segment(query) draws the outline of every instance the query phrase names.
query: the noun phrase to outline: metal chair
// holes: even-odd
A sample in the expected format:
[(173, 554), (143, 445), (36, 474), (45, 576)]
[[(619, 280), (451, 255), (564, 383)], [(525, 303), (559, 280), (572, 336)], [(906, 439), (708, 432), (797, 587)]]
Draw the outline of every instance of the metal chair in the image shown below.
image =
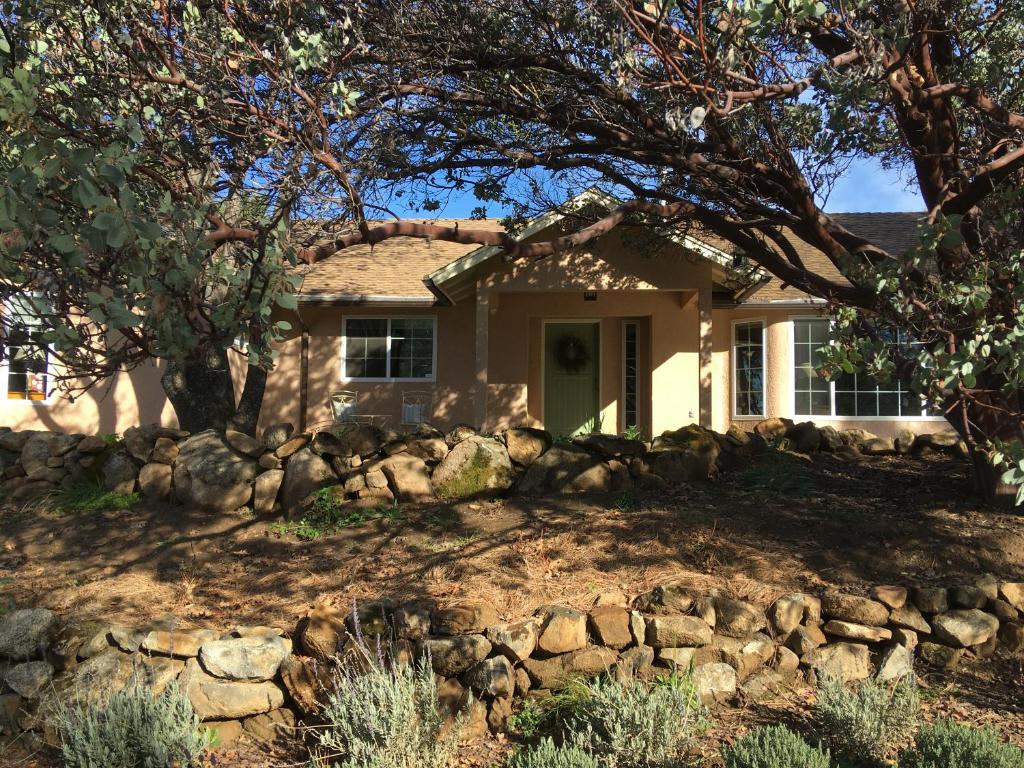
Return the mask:
[(426, 422), (430, 413), (432, 404), (432, 392), (425, 390), (404, 390), (402, 397), (401, 426), (417, 426)]
[(347, 423), (356, 421), (358, 416), (358, 397), (355, 391), (344, 390), (331, 393), (329, 399), (333, 419), (335, 423)]

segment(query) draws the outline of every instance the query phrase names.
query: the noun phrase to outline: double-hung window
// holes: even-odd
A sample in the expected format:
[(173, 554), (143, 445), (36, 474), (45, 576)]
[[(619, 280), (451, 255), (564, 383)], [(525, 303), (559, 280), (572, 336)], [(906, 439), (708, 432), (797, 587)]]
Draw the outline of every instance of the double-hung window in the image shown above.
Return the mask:
[[(920, 418), (929, 414), (920, 396), (911, 391), (906, 382), (895, 378), (884, 384), (864, 373), (843, 373), (830, 382), (818, 375), (822, 360), (821, 349), (830, 343), (829, 321), (824, 319), (794, 319), (793, 324), (794, 385), (794, 411), (796, 416), (850, 417), (857, 418)], [(896, 343), (907, 343), (900, 335)]]
[(37, 298), (15, 296), (4, 307), (4, 350), (3, 361), (0, 371), (7, 400), (46, 401), (53, 386), (49, 348), (42, 338), (43, 334), (38, 314), (40, 310)]
[(765, 416), (765, 329), (764, 322), (760, 320), (736, 321), (733, 325), (733, 411), (735, 416)]
[(348, 380), (376, 380), (431, 381), (435, 376), (435, 353), (436, 323), (434, 317), (400, 318), (375, 318), (352, 317), (344, 319), (343, 342), (343, 379)]

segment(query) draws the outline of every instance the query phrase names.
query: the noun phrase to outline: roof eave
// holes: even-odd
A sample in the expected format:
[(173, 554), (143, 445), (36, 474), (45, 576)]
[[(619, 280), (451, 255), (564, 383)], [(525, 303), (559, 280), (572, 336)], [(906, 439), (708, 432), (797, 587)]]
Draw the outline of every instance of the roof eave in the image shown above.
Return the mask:
[(365, 305), (420, 306), (427, 307), (438, 306), (439, 297), (415, 296), (382, 295), (362, 294), (299, 294), (298, 301), (303, 304), (356, 306)]

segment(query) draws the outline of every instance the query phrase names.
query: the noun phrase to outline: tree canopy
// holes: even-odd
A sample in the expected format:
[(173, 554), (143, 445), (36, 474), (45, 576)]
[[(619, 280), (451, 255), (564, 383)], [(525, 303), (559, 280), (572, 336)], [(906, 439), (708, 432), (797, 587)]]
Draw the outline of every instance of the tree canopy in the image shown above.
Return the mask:
[[(829, 351), (826, 373), (862, 368), (879, 377), (906, 374), (965, 437), (980, 464), (1017, 466), (1006, 478), (1024, 481), (1021, 386), (1024, 382), (1021, 191), (1024, 165), (1024, 6), (1009, 0), (905, 0), (898, 2), (783, 0), (357, 0), (353, 2), (59, 2), (17, 3), (4, 13), (0, 118), (21, 130), (6, 138), (4, 155), (17, 181), (0, 201), (6, 264), (26, 253), (52, 273), (78, 258), (91, 267), (106, 253), (120, 271), (130, 317), (105, 313), (103, 323), (141, 323), (149, 339), (173, 339), (163, 301), (193, 341), (219, 321), (167, 288), (136, 276), (166, 258), (190, 264), (176, 291), (207, 281), (226, 287), (225, 317), (256, 317), (289, 292), (279, 266), (290, 252), (310, 262), (354, 244), (407, 235), (502, 245), (513, 258), (536, 258), (582, 245), (624, 220), (655, 226), (699, 226), (732, 243), (743, 256), (796, 288), (830, 302), (840, 339)], [(924, 201), (920, 248), (895, 254), (845, 228), (823, 209), (829, 190), (851, 161), (869, 156), (912, 179)], [(516, 223), (595, 186), (626, 202), (547, 241), (521, 245), (513, 239)], [(393, 209), (438, 210), (450, 194), (467, 194), (511, 209), (512, 235), (402, 221)], [(844, 278), (805, 265), (790, 237), (819, 249)], [(125, 204), (146, 212), (161, 233), (136, 227)], [(77, 296), (91, 313), (111, 294)], [(917, 344), (891, 344), (896, 326)], [(124, 204), (115, 190), (121, 182), (133, 193)]]

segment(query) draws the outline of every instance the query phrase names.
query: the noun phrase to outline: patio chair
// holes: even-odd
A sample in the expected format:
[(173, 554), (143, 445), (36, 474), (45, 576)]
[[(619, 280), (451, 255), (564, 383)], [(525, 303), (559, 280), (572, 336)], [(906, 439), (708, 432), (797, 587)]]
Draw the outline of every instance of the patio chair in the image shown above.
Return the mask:
[(356, 391), (337, 391), (330, 394), (329, 398), (333, 419), (335, 423), (343, 423), (356, 421), (358, 416), (358, 401)]
[(425, 390), (404, 390), (402, 398), (401, 426), (417, 426), (426, 422), (431, 409), (432, 401), (432, 392)]

